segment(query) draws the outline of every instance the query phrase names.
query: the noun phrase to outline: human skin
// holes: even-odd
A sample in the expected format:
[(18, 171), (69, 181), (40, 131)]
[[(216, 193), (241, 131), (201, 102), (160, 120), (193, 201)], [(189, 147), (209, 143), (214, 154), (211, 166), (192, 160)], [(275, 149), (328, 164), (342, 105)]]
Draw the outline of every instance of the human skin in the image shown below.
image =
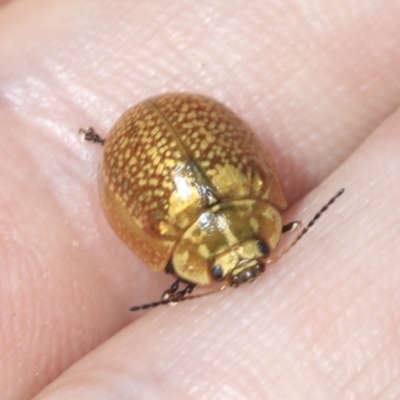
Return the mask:
[[(322, 2), (306, 0), (250, 2), (242, 1), (84, 1), (17, 0), (0, 3), (0, 212), (0, 398), (8, 399), (93, 399), (400, 399), (400, 135), (400, 80), (400, 6), (398, 2), (348, 1)], [(164, 306), (146, 312), (128, 313), (129, 306), (157, 300), (173, 279), (164, 274), (152, 272), (113, 232), (102, 211), (97, 188), (97, 174), (102, 146), (82, 142), (77, 135), (79, 127), (93, 126), (104, 136), (122, 112), (140, 100), (165, 91), (201, 92), (222, 101), (247, 121), (274, 158), (289, 204), (283, 221), (300, 219), (306, 222), (342, 186), (347, 191), (294, 248), (252, 284), (170, 307)]]

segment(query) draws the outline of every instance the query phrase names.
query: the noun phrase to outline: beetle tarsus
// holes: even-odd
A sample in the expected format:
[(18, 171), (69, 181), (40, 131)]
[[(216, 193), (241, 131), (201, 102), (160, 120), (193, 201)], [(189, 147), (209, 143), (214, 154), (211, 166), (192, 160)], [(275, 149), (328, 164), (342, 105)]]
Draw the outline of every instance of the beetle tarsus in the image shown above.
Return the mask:
[(91, 141), (95, 143), (99, 143), (102, 145), (104, 145), (105, 141), (105, 139), (101, 138), (101, 137), (98, 133), (97, 135), (96, 131), (91, 127), (87, 128), (80, 128), (79, 130), (79, 134), (83, 136), (84, 140), (89, 141)]
[(168, 301), (178, 290), (180, 282), (180, 281), (178, 278), (171, 286), (171, 287), (166, 290), (161, 297), (163, 299), (161, 300), (166, 300)]
[(296, 221), (292, 221), (284, 225), (283, 225), (282, 229), (282, 233), (286, 233), (291, 232), (298, 228), (302, 223), (301, 221), (295, 220)]

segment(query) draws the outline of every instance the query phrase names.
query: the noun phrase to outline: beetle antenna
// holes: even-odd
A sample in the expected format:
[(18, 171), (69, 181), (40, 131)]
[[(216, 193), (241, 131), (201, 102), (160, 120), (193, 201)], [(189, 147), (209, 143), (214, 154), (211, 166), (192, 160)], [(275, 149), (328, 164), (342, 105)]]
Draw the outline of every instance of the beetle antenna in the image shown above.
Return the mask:
[(223, 291), (226, 287), (227, 286), (221, 286), (220, 288), (200, 294), (183, 297), (174, 298), (172, 297), (168, 299), (162, 300), (155, 302), (145, 304), (138, 306), (134, 306), (129, 309), (129, 310), (133, 312), (133, 311), (144, 310), (150, 308), (154, 308), (158, 306), (163, 305), (169, 304), (174, 305), (178, 303), (179, 302), (185, 301), (207, 296), (215, 293)]
[(317, 212), (314, 216), (304, 227), (289, 246), (285, 249), (277, 256), (268, 260), (267, 259), (267, 264), (275, 262), (278, 260), (292, 248), (297, 244), (297, 243), (308, 231), (321, 216), (329, 207), (331, 205), (335, 202), (336, 199), (342, 195), (345, 189), (343, 187)]

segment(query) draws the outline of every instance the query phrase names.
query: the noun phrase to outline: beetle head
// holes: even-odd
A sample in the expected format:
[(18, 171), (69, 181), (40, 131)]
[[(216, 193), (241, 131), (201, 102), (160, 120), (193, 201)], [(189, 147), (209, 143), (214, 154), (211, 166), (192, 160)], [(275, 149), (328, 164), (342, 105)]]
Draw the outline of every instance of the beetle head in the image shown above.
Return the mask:
[(236, 287), (244, 283), (251, 282), (255, 280), (265, 269), (264, 259), (268, 257), (270, 253), (268, 246), (264, 241), (253, 239), (237, 245), (217, 257), (211, 270), (212, 276), (214, 280), (228, 282), (229, 285)]

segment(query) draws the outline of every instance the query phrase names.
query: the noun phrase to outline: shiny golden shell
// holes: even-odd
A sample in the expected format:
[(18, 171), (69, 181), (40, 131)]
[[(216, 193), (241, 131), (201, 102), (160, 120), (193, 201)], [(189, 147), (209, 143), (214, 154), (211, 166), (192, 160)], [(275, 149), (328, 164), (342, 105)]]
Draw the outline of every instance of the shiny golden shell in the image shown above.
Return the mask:
[(106, 139), (100, 177), (101, 198), (109, 221), (121, 238), (155, 270), (164, 269), (171, 257), (176, 243), (186, 230), (204, 210), (216, 203), (231, 199), (262, 199), (278, 209), (285, 209), (286, 203), (270, 156), (261, 149), (249, 127), (227, 108), (213, 99), (201, 95), (183, 94), (166, 94), (151, 98), (131, 108), (121, 116)]

